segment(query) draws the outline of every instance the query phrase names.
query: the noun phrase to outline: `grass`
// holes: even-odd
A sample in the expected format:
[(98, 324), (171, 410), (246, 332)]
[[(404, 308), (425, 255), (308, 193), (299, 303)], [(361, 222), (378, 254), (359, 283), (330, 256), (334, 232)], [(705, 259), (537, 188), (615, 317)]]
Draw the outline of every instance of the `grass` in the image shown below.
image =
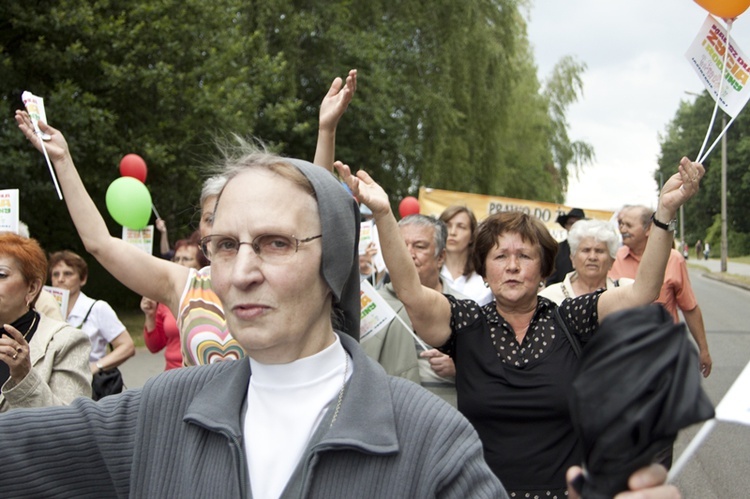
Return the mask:
[(140, 308), (136, 310), (120, 310), (116, 311), (121, 322), (123, 323), (133, 339), (134, 343), (136, 347), (144, 347), (145, 345), (143, 338), (144, 315)]
[[(750, 288), (750, 276), (725, 273), (717, 272), (713, 272), (705, 266), (701, 264), (701, 260), (695, 260), (691, 259), (687, 261), (690, 268), (699, 269), (706, 273), (710, 274), (717, 279), (728, 283), (741, 285)], [(729, 258), (729, 261), (739, 263), (750, 264), (750, 255), (746, 256), (734, 257)]]

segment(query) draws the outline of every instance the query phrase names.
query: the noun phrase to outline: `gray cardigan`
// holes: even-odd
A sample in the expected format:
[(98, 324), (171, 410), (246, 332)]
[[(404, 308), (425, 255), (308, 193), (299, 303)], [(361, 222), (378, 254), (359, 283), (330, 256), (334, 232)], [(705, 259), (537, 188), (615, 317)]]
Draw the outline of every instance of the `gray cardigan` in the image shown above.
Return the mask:
[[(242, 414), (250, 372), (249, 363), (244, 360), (168, 371), (149, 381), (143, 389), (133, 390), (95, 402), (79, 398), (71, 406), (29, 410), (22, 409), (0, 416), (0, 488), (4, 497), (133, 497), (137, 498), (190, 497), (251, 497), (242, 440)], [(282, 497), (327, 498), (426, 498), (430, 497), (475, 498), (507, 498), (506, 492), (484, 462), (481, 444), (474, 429), (455, 409), (412, 382), (387, 376), (379, 365), (366, 357), (355, 340), (339, 333), (344, 348), (351, 354), (354, 370), (346, 388), (341, 410), (332, 428), (321, 424)]]

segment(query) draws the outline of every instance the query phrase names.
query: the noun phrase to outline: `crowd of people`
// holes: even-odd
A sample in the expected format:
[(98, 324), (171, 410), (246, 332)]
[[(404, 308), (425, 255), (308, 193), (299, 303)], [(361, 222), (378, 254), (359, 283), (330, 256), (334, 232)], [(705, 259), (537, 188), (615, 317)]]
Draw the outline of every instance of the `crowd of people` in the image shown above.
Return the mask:
[[(480, 222), (469, 208), (454, 205), (437, 218), (416, 214), (396, 221), (386, 192), (364, 171), (355, 173), (334, 158), (335, 130), (356, 89), (356, 71), (333, 83), (321, 106), (318, 142), (314, 162), (281, 157), (245, 144), (227, 154), (203, 185), (199, 231), (171, 248), (162, 222), (161, 257), (149, 255), (110, 234), (78, 174), (62, 132), (40, 122), (69, 213), (88, 253), (120, 282), (143, 297), (144, 337), (151, 352), (165, 350), (166, 372), (149, 380), (144, 387), (92, 401), (91, 376), (113, 369), (133, 354), (132, 339), (109, 306), (80, 292), (88, 277), (84, 258), (69, 252), (54, 253), (49, 262), (52, 284), (69, 290), (68, 323), (41, 318), (33, 306), (47, 274), (45, 253), (35, 273), (6, 245), (37, 244), (14, 234), (0, 236), (0, 311), (7, 335), (0, 338), (0, 410), (15, 409), (0, 418), (0, 433), (7, 465), (0, 469), (0, 489), (14, 496), (74, 495), (228, 497), (575, 497), (583, 454), (572, 425), (566, 397), (579, 359), (574, 343), (587, 344), (607, 315), (659, 299), (671, 258), (672, 234), (665, 224), (698, 190), (704, 167), (683, 158), (675, 175), (666, 182), (637, 251), (638, 263), (632, 276), (611, 276), (618, 255), (619, 235), (606, 223), (582, 219), (566, 225), (572, 270), (558, 283), (541, 290), (555, 269), (558, 245), (541, 221), (520, 212), (495, 213)], [(400, 318), (360, 346), (361, 280), (369, 278)], [(635, 471), (630, 485), (649, 497), (677, 497), (677, 489), (665, 484), (666, 468), (651, 466)], [(360, 256), (358, 240), (362, 213), (372, 216), (386, 273), (375, 278), (372, 267), (373, 247)], [(20, 129), (37, 148), (42, 148), (26, 112), (15, 114)], [(707, 347), (696, 333), (704, 375), (711, 371)], [(47, 348), (59, 353), (35, 364), (33, 351)], [(30, 376), (43, 378), (29, 395)], [(20, 473), (36, 479), (16, 481)], [(16, 296), (6, 307), (5, 294)]]

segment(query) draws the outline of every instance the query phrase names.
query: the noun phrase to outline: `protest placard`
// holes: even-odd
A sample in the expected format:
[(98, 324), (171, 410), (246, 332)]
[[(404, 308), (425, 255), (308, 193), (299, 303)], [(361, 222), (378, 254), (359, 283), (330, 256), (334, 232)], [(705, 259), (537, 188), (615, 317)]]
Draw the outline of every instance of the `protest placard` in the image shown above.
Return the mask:
[(62, 316), (65, 317), (67, 316), (68, 307), (69, 303), (69, 290), (57, 287), (45, 285), (43, 289), (52, 295), (57, 302), (61, 309)]
[[(748, 77), (750, 73), (750, 63), (731, 36), (727, 37), (726, 30), (718, 20), (709, 14), (687, 52), (686, 57), (709, 93), (718, 104), (720, 108), (733, 118), (742, 110), (750, 97), (750, 90), (748, 86)], [(721, 95), (718, 94), (721, 87)]]
[(0, 191), (0, 232), (11, 232), (18, 233), (19, 229), (19, 189), (5, 189)]
[(360, 343), (363, 343), (373, 337), (392, 321), (396, 315), (394, 310), (390, 307), (383, 297), (372, 287), (366, 279), (360, 283), (360, 298), (361, 302), (360, 325)]
[(123, 240), (135, 246), (148, 254), (152, 254), (153, 250), (153, 243), (154, 225), (148, 225), (142, 229), (138, 230), (128, 228), (123, 226), (122, 235)]
[[(419, 194), (419, 202), (422, 214), (435, 216), (439, 216), (447, 207), (454, 205), (466, 206), (472, 210), (479, 221), (495, 213), (510, 211), (519, 211), (534, 216), (544, 223), (552, 235), (559, 242), (567, 237), (567, 232), (555, 222), (558, 216), (569, 212), (572, 207), (559, 204), (537, 201), (437, 189), (426, 187), (420, 187)], [(591, 209), (583, 206), (578, 207), (584, 209), (588, 218), (607, 221), (612, 219), (614, 213), (611, 211)]]

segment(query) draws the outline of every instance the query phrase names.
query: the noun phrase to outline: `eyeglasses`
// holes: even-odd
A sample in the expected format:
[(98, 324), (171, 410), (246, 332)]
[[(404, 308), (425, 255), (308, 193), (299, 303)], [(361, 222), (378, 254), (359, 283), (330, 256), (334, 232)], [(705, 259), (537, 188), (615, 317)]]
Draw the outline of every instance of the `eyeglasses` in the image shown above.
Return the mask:
[(246, 242), (240, 241), (235, 237), (217, 234), (213, 234), (205, 237), (200, 240), (201, 251), (211, 261), (225, 261), (233, 259), (237, 254), (242, 244), (249, 244), (257, 256), (267, 263), (277, 263), (284, 262), (298, 251), (299, 245), (322, 237), (322, 234), (302, 239), (282, 234), (262, 234), (255, 237), (250, 241)]

